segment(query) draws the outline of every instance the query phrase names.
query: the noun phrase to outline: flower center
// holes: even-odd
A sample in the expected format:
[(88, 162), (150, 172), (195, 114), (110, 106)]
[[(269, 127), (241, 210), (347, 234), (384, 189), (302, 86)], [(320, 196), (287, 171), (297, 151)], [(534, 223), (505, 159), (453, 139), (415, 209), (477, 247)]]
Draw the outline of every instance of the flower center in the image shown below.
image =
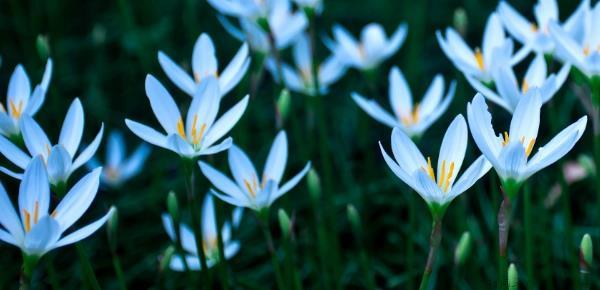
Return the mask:
[(480, 70), (484, 70), (485, 66), (484, 67), (484, 62), (483, 55), (480, 48), (477, 47), (475, 50), (475, 58), (478, 66)]
[(530, 27), (532, 32), (538, 32), (538, 26), (534, 23), (530, 23)]
[(194, 73), (194, 77), (196, 84), (198, 84), (205, 78), (211, 76), (213, 76), (218, 79), (219, 75), (218, 72), (212, 73), (207, 72), (203, 75), (202, 75), (199, 73)]
[(182, 119), (180, 118), (177, 124), (177, 126), (178, 134), (183, 138), (189, 141), (194, 145), (198, 145), (202, 140), (204, 136), (204, 134), (206, 130), (206, 124), (204, 123), (201, 125), (199, 131), (197, 128), (198, 116), (194, 115), (191, 132), (190, 131), (190, 136), (187, 136)]
[(39, 203), (37, 200), (34, 205), (33, 217), (30, 212), (25, 209), (23, 209), (24, 219), (25, 217), (24, 224), (25, 232), (28, 233), (31, 229), (33, 225), (37, 224), (39, 217)]
[(417, 103), (413, 108), (412, 112), (411, 112), (407, 115), (402, 115), (400, 112), (401, 117), (401, 121), (405, 126), (413, 125), (419, 122), (419, 104)]
[(437, 182), (436, 181), (436, 177), (431, 163), (431, 159), (429, 156), (427, 159), (427, 168), (423, 167), (422, 168), (429, 176), (438, 186), (444, 193), (448, 191), (450, 186), (451, 181), (454, 176), (454, 168), (455, 164), (454, 162), (450, 162), (449, 166), (445, 166), (447, 165), (446, 159), (442, 161), (440, 176), (438, 176)]
[[(524, 137), (526, 136), (522, 136), (520, 140), (521, 144), (524, 146), (526, 146), (525, 149), (526, 157), (527, 155), (528, 158), (531, 153), (536, 140), (535, 138), (531, 138), (527, 144), (527, 145), (525, 145), (526, 138)], [(509, 135), (506, 131), (503, 133), (503, 137), (502, 146), (504, 147), (509, 144), (510, 139)]]
[(16, 104), (11, 100), (9, 100), (9, 113), (12, 117), (16, 119), (20, 118), (21, 115), (23, 110), (23, 103), (24, 102), (20, 101)]
[(251, 181), (249, 181), (246, 179), (244, 179), (244, 184), (247, 190), (250, 194), (252, 198), (255, 198), (258, 191), (259, 190), (256, 176), (253, 176)]
[(521, 89), (523, 94), (524, 94), (528, 91), (529, 87), (529, 86), (528, 82), (524, 79), (523, 80)]

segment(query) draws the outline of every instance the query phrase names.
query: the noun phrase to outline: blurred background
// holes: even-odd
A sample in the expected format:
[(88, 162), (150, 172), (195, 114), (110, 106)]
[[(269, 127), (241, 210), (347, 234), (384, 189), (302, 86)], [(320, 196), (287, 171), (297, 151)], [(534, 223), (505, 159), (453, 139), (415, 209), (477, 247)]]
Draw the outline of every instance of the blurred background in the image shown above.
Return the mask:
[[(399, 66), (407, 78), (415, 96), (420, 98), (436, 73), (442, 73), (447, 81), (458, 80), (458, 90), (450, 108), (423, 136), (420, 146), (425, 155), (436, 155), (447, 124), (459, 113), (466, 114), (466, 103), (475, 93), (441, 51), (435, 38), (435, 31), (456, 24), (457, 14), (465, 17), (459, 29), (471, 46), (479, 46), (486, 19), (497, 5), (497, 1), (455, 1), (327, 0), (317, 26), (318, 37), (330, 35), (333, 23), (342, 24), (356, 36), (367, 23), (380, 22), (389, 34), (402, 22), (409, 24), (408, 37), (401, 49), (379, 69), (376, 87), (379, 96), (373, 96), (360, 73), (351, 69), (323, 98), (326, 110), (327, 148), (332, 152), (334, 175), (330, 181), (332, 192), (322, 192), (333, 200), (333, 206), (323, 209), (336, 220), (333, 230), (338, 239), (339, 252), (337, 273), (343, 289), (365, 289), (360, 271), (358, 246), (346, 217), (346, 204), (356, 205), (365, 227), (364, 244), (369, 257), (377, 286), (382, 289), (416, 289), (426, 258), (431, 220), (425, 203), (392, 174), (380, 156), (377, 140), (388, 142), (391, 130), (369, 118), (350, 98), (350, 92), (356, 91), (381, 100), (387, 100), (387, 73), (392, 65)], [(160, 49), (188, 70), (193, 46), (200, 33), (206, 32), (213, 38), (222, 69), (242, 45), (227, 33), (217, 19), (217, 12), (203, 0), (160, 1), (39, 1), (0, 0), (0, 90), (5, 93), (10, 75), (18, 63), (23, 64), (32, 82), (39, 83), (47, 56), (54, 60), (54, 72), (46, 100), (36, 118), (55, 142), (69, 104), (76, 97), (80, 97), (86, 113), (84, 142), (90, 143), (103, 121), (109, 131), (124, 131), (130, 151), (142, 142), (125, 128), (124, 117), (153, 125), (157, 125), (144, 92), (145, 74), (152, 74), (162, 82), (182, 107), (187, 108), (190, 98), (174, 86), (159, 67), (156, 54)], [(578, 243), (586, 231), (598, 242), (596, 195), (592, 189), (594, 175), (567, 186), (562, 170), (568, 162), (579, 160), (592, 152), (590, 129), (567, 158), (534, 176), (531, 183), (535, 228), (534, 277), (525, 277), (521, 202), (517, 201), (510, 251), (525, 283), (529, 278), (537, 289), (574, 289), (578, 279)], [(96, 219), (113, 204), (119, 208), (118, 250), (130, 289), (181, 288), (185, 280), (177, 273), (159, 273), (159, 258), (171, 243), (161, 224), (160, 214), (166, 210), (165, 199), (169, 190), (185, 192), (180, 160), (172, 153), (155, 147), (141, 174), (118, 189), (103, 188), (81, 223)], [(445, 217), (442, 247), (432, 281), (436, 289), (493, 289), (496, 283), (497, 211), (500, 198), (496, 174), (491, 172), (470, 190), (452, 203)], [(260, 169), (276, 132), (273, 100), (279, 93), (270, 75), (266, 74), (247, 111), (232, 133), (236, 143), (246, 150)], [(321, 283), (319, 257), (315, 244), (315, 216), (306, 185), (302, 183), (275, 204), (275, 208), (284, 208), (293, 218), (298, 261), (306, 289), (328, 289)], [(237, 289), (275, 289), (267, 249), (252, 215), (247, 211), (237, 236), (242, 243), (241, 251), (228, 263)], [(315, 118), (307, 96), (292, 94), (291, 111), (284, 124), (290, 140), (290, 158), (286, 176), (298, 171), (310, 159), (319, 174), (321, 167)], [(585, 112), (574, 93), (581, 90), (571, 80), (543, 110), (542, 120), (553, 119), (556, 126), (542, 125), (540, 136), (552, 136)], [(83, 242), (103, 289), (115, 289), (117, 285), (107, 244), (106, 230), (102, 229)], [(74, 248), (70, 247), (53, 252), (60, 283), (64, 289), (80, 289), (82, 276)], [(0, 243), (0, 289), (17, 289), (21, 254), (10, 245)], [(464, 265), (455, 267), (454, 252), (459, 237), (468, 230), (473, 238), (470, 254)], [(249, 74), (223, 102), (229, 107), (249, 92)], [(491, 106), (497, 125), (507, 128), (510, 116), (497, 106)], [(512, 1), (515, 8), (532, 20), (533, 1)], [(574, 11), (577, 1), (559, 1), (561, 20)], [(208, 161), (227, 172), (226, 153), (211, 157)], [(16, 196), (18, 182), (2, 174), (0, 181)], [(468, 163), (480, 154), (470, 139), (467, 156)], [(319, 41), (316, 58), (323, 60), (330, 52)], [(208, 180), (199, 177), (201, 195), (209, 188)], [(282, 54), (287, 63), (292, 61), (289, 48)], [(219, 201), (222, 215), (232, 209)], [(274, 210), (271, 226), (279, 236)], [(596, 275), (593, 288), (600, 286), (600, 280)], [(43, 282), (47, 275), (41, 271), (38, 275)], [(543, 137), (536, 144), (543, 144), (550, 139)], [(528, 61), (517, 67), (523, 71)]]

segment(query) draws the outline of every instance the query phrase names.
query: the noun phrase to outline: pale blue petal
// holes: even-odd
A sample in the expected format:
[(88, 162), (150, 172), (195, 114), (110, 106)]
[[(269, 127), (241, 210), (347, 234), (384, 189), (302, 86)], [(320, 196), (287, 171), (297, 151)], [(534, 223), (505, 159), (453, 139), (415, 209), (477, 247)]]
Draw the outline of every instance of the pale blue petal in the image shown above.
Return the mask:
[(280, 131), (273, 142), (273, 143), (266, 160), (262, 178), (264, 182), (264, 180), (273, 180), (277, 183), (280, 183), (285, 170), (286, 165), (288, 156), (288, 143), (287, 136), (285, 131)]
[(106, 215), (92, 223), (82, 228), (77, 230), (61, 239), (57, 242), (53, 248), (56, 248), (68, 245), (82, 240), (88, 237), (98, 230), (101, 226), (105, 224), (110, 217), (114, 214), (116, 208), (112, 207), (111, 208)]
[(90, 206), (98, 191), (100, 175), (102, 171), (102, 168), (98, 168), (87, 174), (74, 185), (56, 207), (52, 215), (60, 225), (60, 228), (64, 231), (68, 229), (72, 225), (81, 217)]
[(22, 169), (26, 168), (32, 158), (29, 156), (18, 147), (11, 142), (3, 136), (0, 135), (0, 153), (6, 157), (10, 161)]
[(72, 167), (72, 171), (73, 171), (77, 169), (88, 161), (88, 160), (92, 158), (98, 149), (101, 142), (102, 137), (104, 129), (104, 124), (101, 124), (101, 127), (98, 133), (94, 139), (78, 156), (74, 161)]
[(24, 235), (23, 226), (15, 209), (3, 185), (0, 182), (0, 223), (10, 234), (17, 242), (23, 240)]
[(165, 88), (156, 78), (151, 75), (147, 75), (145, 83), (145, 87), (146, 93), (151, 105), (151, 107), (157, 119), (165, 131), (170, 134), (178, 132), (178, 123), (181, 119), (181, 115), (177, 106), (172, 97)]
[(47, 162), (47, 169), (49, 180), (51, 184), (57, 184), (60, 182), (66, 182), (71, 172), (72, 160), (71, 156), (62, 145), (55, 145), (51, 150)]
[(37, 224), (33, 225), (30, 232), (25, 235), (24, 246), (23, 251), (29, 255), (41, 256), (52, 249), (53, 249), (62, 232), (57, 222), (50, 216), (46, 215), (39, 220)]
[(137, 122), (127, 119), (126, 118), (125, 122), (128, 128), (136, 135), (143, 140), (149, 143), (162, 148), (168, 148), (166, 140), (167, 137), (163, 134), (159, 132), (152, 128)]
[(233, 127), (239, 120), (241, 118), (247, 107), (249, 99), (249, 96), (247, 95), (239, 102), (217, 120), (214, 123), (212, 127), (208, 129), (203, 141), (203, 147), (207, 147), (212, 145), (230, 131)]
[[(15, 69), (10, 78), (8, 86), (7, 97), (7, 102), (12, 102), (17, 109), (19, 106), (26, 107), (30, 96), (31, 91), (31, 87), (29, 79), (22, 65), (20, 63)], [(10, 111), (10, 104), (8, 108)]]
[(202, 33), (197, 40), (195, 44), (193, 49), (192, 60), (192, 68), (194, 73), (194, 77), (197, 82), (203, 81), (205, 77), (212, 76), (216, 76), (218, 68), (217, 59), (215, 53), (215, 48), (211, 38), (206, 33)]
[(374, 100), (368, 100), (360, 95), (356, 93), (352, 93), (352, 98), (357, 104), (362, 109), (370, 116), (376, 120), (390, 127), (395, 127), (401, 125), (394, 117), (387, 112)]
[(242, 192), (236, 183), (228, 177), (211, 166), (201, 161), (198, 164), (203, 174), (211, 183), (214, 187), (223, 192), (234, 199), (239, 201), (238, 203), (246, 204), (250, 201), (248, 197), (245, 192)]
[(21, 220), (25, 221), (25, 210), (31, 215), (32, 219), (37, 209), (39, 218), (48, 215), (48, 210), (50, 203), (50, 191), (46, 169), (44, 162), (39, 156), (32, 159), (26, 170), (19, 188), (19, 198), (18, 196), (19, 212), (21, 215)]
[(81, 141), (82, 136), (84, 127), (84, 113), (82, 105), (78, 97), (71, 104), (64, 121), (62, 127), (60, 134), (59, 140), (59, 144), (63, 146), (72, 157), (74, 157), (77, 150)]
[(159, 64), (169, 79), (180, 89), (189, 95), (193, 97), (195, 91), (196, 85), (193, 79), (187, 73), (165, 54), (159, 50), (158, 55)]
[(20, 119), (20, 126), (23, 134), (23, 138), (26, 146), (32, 156), (41, 155), (47, 158), (51, 144), (48, 138), (43, 130), (36, 121), (29, 116), (23, 115)]
[(307, 174), (311, 167), (311, 162), (309, 161), (301, 171), (292, 178), (282, 185), (279, 189), (277, 196), (273, 197), (272, 201), (282, 195), (286, 193), (298, 184), (303, 177)]

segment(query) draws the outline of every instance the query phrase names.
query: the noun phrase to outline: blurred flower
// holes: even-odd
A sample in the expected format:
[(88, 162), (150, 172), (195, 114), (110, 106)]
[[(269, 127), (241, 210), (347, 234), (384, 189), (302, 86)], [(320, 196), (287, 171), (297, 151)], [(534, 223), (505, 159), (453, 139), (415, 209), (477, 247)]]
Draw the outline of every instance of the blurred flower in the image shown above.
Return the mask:
[(482, 48), (477, 47), (473, 50), (467, 45), (459, 34), (452, 28), (447, 28), (445, 34), (445, 39), (440, 31), (436, 31), (436, 36), (442, 50), (450, 60), (461, 72), (467, 76), (471, 76), (484, 82), (490, 82), (492, 79), (492, 74), (498, 66), (509, 62), (512, 64), (519, 62), (522, 58), (526, 56), (527, 50), (522, 50), (513, 57), (513, 43), (506, 37), (499, 18), (496, 13), (492, 13), (487, 20), (483, 37)]
[(323, 0), (293, 0), (299, 7), (305, 10), (310, 9), (308, 10), (318, 14), (321, 14), (323, 10)]
[(208, 76), (212, 76), (218, 79), (220, 91), (222, 96), (226, 95), (229, 91), (239, 83), (248, 69), (250, 62), (248, 55), (248, 46), (244, 43), (227, 67), (219, 74), (218, 69), (218, 61), (216, 57), (214, 43), (208, 34), (203, 33), (198, 38), (195, 44), (192, 57), (192, 62), (193, 78), (185, 72), (185, 70), (179, 66), (165, 54), (160, 50), (158, 54), (158, 59), (162, 68), (172, 82), (179, 88), (189, 95), (194, 96), (200, 82)]
[[(213, 200), (211, 195), (207, 194), (204, 200), (202, 212), (202, 234), (203, 240), (202, 245), (207, 261), (207, 266), (210, 268), (219, 262), (219, 254), (217, 228), (217, 224)], [(189, 269), (197, 271), (201, 269), (201, 265), (196, 245), (196, 240), (192, 230), (187, 226), (181, 223), (180, 228), (181, 245), (186, 254), (185, 258)], [(232, 239), (231, 230), (231, 226), (229, 222), (225, 222), (221, 230), (221, 235), (223, 242), (225, 259), (229, 259), (235, 255), (239, 250), (240, 246), (240, 242)], [(176, 236), (173, 221), (168, 214), (163, 214), (162, 219), (164, 228), (172, 241), (176, 242)], [(170, 264), (170, 268), (175, 271), (185, 271), (184, 264), (181, 256), (176, 254), (171, 259)]]
[(361, 34), (360, 41), (358, 41), (344, 28), (340, 24), (333, 27), (334, 40), (328, 40), (326, 44), (332, 52), (342, 61), (349, 66), (361, 70), (370, 70), (374, 68), (397, 52), (405, 40), (408, 28), (405, 23), (400, 24), (393, 34), (388, 39), (383, 28), (380, 24), (372, 23), (363, 28)]
[(548, 102), (557, 92), (562, 86), (566, 80), (570, 71), (571, 65), (563, 65), (560, 71), (556, 74), (547, 75), (547, 66), (543, 54), (537, 54), (529, 66), (521, 83), (519, 84), (511, 67), (507, 65), (501, 65), (493, 75), (494, 83), (498, 92), (498, 94), (484, 84), (470, 76), (466, 77), (469, 83), (479, 92), (483, 94), (486, 98), (502, 107), (511, 113), (514, 111), (521, 98), (532, 88), (538, 88), (542, 97), (542, 103)]
[(391, 142), (394, 159), (388, 155), (380, 141), (381, 152), (386, 162), (395, 175), (419, 194), (427, 203), (434, 216), (440, 216), (453, 199), (468, 189), (480, 178), (488, 172), (491, 166), (482, 155), (465, 170), (461, 177), (457, 180), (466, 151), (468, 138), (468, 129), (463, 115), (458, 115), (450, 125), (445, 134), (440, 148), (436, 175), (432, 166), (431, 158), (425, 159), (421, 152), (409, 137), (399, 128), (393, 128)]
[[(272, 0), (273, 4), (267, 16), (266, 21), (263, 25), (267, 25), (274, 37), (276, 49), (281, 50), (290, 45), (305, 29), (308, 25), (308, 20), (303, 12), (293, 11), (289, 0)], [(241, 18), (239, 20), (241, 29), (237, 27), (224, 17), (219, 17), (219, 20), (227, 31), (234, 37), (241, 41), (248, 42), (252, 50), (264, 54), (268, 54), (272, 51), (268, 33), (255, 21), (251, 21)]]
[[(529, 156), (533, 153), (534, 145), (538, 137), (538, 131), (540, 123), (540, 110), (542, 103), (540, 94), (537, 89), (531, 89), (519, 102), (513, 114), (509, 131), (502, 134), (496, 135), (492, 126), (491, 117), (482, 94), (477, 94), (467, 108), (468, 112), (468, 119), (472, 135), (477, 145), (486, 158), (491, 162), (506, 189), (511, 186), (518, 186), (533, 174), (550, 165), (568, 153), (580, 138), (584, 132), (587, 122), (587, 116), (582, 117), (576, 122), (564, 129), (544, 146), (528, 160)], [(514, 193), (509, 192), (509, 196)]]
[[(550, 36), (549, 31), (549, 23), (559, 21), (559, 11), (556, 0), (539, 0), (534, 7), (534, 12), (536, 23), (531, 22), (524, 17), (505, 1), (501, 1), (498, 7), (498, 14), (508, 32), (518, 41), (527, 47), (531, 47), (535, 51), (539, 53), (547, 53), (552, 54), (554, 49), (554, 42)], [(581, 39), (583, 35), (583, 26), (585, 9), (589, 6), (589, 0), (583, 0), (579, 8), (560, 26), (567, 31), (570, 36)]]
[[(150, 152), (150, 147), (146, 144), (139, 145), (129, 158), (125, 159), (126, 147), (122, 133), (118, 131), (114, 131), (109, 136), (106, 151), (106, 163), (102, 170), (101, 181), (106, 184), (114, 187), (120, 185), (141, 171), (143, 167), (144, 163)], [(86, 164), (89, 169), (100, 167), (101, 165), (98, 159), (94, 157)]]
[[(309, 37), (304, 34), (297, 39), (293, 48), (293, 56), (296, 67), (292, 67), (286, 64), (282, 64), (283, 75), (286, 86), (291, 90), (311, 96), (317, 95), (313, 72), (313, 59)], [(319, 92), (320, 96), (326, 94), (329, 86), (341, 78), (346, 71), (346, 67), (338, 57), (334, 56), (330, 56), (317, 68)], [(279, 78), (275, 62), (272, 58), (267, 61), (267, 67), (277, 82)]]
[(240, 148), (234, 145), (229, 150), (228, 159), (231, 172), (235, 181), (231, 179), (211, 166), (203, 162), (199, 162), (202, 173), (209, 179), (214, 187), (223, 193), (212, 190), (212, 193), (222, 200), (235, 206), (242, 207), (247, 207), (257, 211), (267, 208), (277, 199), (297, 185), (311, 167), (309, 161), (302, 171), (280, 187), (279, 186), (285, 170), (288, 154), (288, 146), (287, 137), (285, 131), (281, 131), (277, 136), (274, 141), (267, 158), (261, 180), (257, 175), (256, 170), (249, 158)]
[(40, 257), (51, 250), (77, 242), (91, 235), (104, 224), (115, 210), (111, 208), (105, 216), (96, 221), (61, 238), (63, 233), (79, 220), (91, 204), (97, 192), (101, 168), (96, 169), (79, 180), (59, 203), (52, 213), (48, 212), (51, 200), (48, 179), (43, 159), (38, 155), (29, 163), (19, 188), (18, 214), (15, 210), (3, 186), (0, 183), (0, 223), (4, 229), (0, 229), (0, 240), (18, 247), (28, 256)]
[(208, 3), (221, 13), (226, 15), (235, 17), (254, 21), (260, 18), (267, 16), (269, 12), (276, 3), (290, 0), (208, 0)]
[(43, 104), (48, 87), (51, 79), (53, 64), (52, 60), (48, 59), (42, 79), (41, 83), (34, 88), (33, 93), (31, 91), (31, 86), (29, 78), (22, 65), (18, 64), (11, 76), (8, 86), (7, 94), (6, 109), (0, 102), (0, 134), (11, 138), (16, 137), (20, 134), (21, 130), (19, 123), (20, 117), (24, 114), (34, 116)]
[(188, 111), (185, 125), (178, 107), (172, 97), (161, 83), (151, 75), (147, 75), (145, 84), (146, 92), (155, 116), (168, 135), (161, 133), (150, 127), (128, 119), (125, 120), (127, 126), (132, 132), (145, 141), (156, 146), (170, 150), (186, 158), (195, 158), (202, 155), (208, 155), (217, 153), (230, 148), (233, 139), (229, 137), (217, 145), (213, 145), (233, 128), (241, 117), (247, 106), (249, 97), (245, 97), (217, 120), (216, 119), (220, 104), (221, 96), (216, 78), (209, 76), (202, 82), (196, 92)]
[(584, 35), (583, 39), (580, 41), (575, 37), (569, 34), (569, 31), (555, 23), (550, 23), (549, 26), (550, 33), (554, 40), (556, 45), (556, 51), (557, 55), (573, 65), (588, 77), (600, 76), (600, 4), (596, 3), (594, 7), (585, 18)]
[(397, 127), (401, 128), (405, 133), (412, 137), (417, 137), (423, 134), (431, 125), (435, 121), (445, 112), (454, 96), (456, 86), (456, 82), (452, 81), (445, 96), (444, 95), (444, 79), (440, 74), (436, 75), (424, 96), (421, 103), (413, 103), (413, 98), (409, 87), (402, 73), (397, 67), (393, 67), (389, 74), (389, 99), (394, 115), (387, 112), (373, 99), (368, 100), (357, 93), (352, 93), (352, 98), (365, 112), (378, 121), (392, 128)]
[[(23, 115), (20, 120), (20, 126), (22, 130), (24, 142), (29, 154), (23, 151), (17, 146), (4, 137), (0, 136), (0, 153), (13, 163), (20, 168), (25, 169), (32, 158), (41, 155), (46, 165), (50, 183), (55, 186), (60, 185), (65, 185), (69, 177), (73, 172), (86, 163), (89, 159), (93, 157), (99, 146), (103, 135), (104, 125), (102, 124), (98, 133), (91, 143), (76, 157), (75, 156), (81, 143), (84, 127), (84, 111), (80, 101), (77, 97), (71, 104), (63, 122), (59, 137), (58, 143), (52, 146), (52, 144), (44, 131), (36, 121), (28, 115)], [(0, 171), (13, 177), (20, 179), (22, 174), (16, 173), (4, 167), (0, 167)]]

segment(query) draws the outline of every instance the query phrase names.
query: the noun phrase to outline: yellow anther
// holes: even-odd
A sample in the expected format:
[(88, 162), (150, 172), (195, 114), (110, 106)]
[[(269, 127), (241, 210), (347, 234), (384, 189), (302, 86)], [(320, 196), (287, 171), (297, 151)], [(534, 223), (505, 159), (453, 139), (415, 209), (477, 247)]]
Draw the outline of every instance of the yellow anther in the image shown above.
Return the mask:
[(56, 217), (58, 213), (56, 210), (56, 209), (51, 213), (51, 217), (53, 218), (57, 218)]
[(450, 182), (451, 181), (453, 177), (454, 165), (455, 165), (454, 162), (451, 162), (448, 174), (445, 180), (444, 188), (441, 189), (445, 192), (447, 192), (449, 188)]
[(509, 143), (509, 136), (507, 132), (506, 131), (503, 133), (504, 139), (502, 142), (502, 145), (505, 146)]
[(529, 141), (529, 142), (526, 148), (526, 155), (528, 158), (531, 153), (533, 149), (534, 143), (535, 145), (535, 140), (537, 139), (533, 138)]
[(420, 106), (417, 102), (408, 116), (401, 116), (401, 121), (405, 126), (413, 125), (419, 122), (420, 114), (419, 115), (420, 110)]
[(203, 136), (206, 129), (206, 124), (202, 124), (199, 131), (196, 130), (196, 128), (198, 117), (197, 115), (194, 115), (194, 119), (193, 119), (191, 135), (193, 144), (196, 145), (201, 141)]
[(39, 215), (39, 203), (40, 202), (36, 201), (34, 207), (34, 213), (33, 220), (34, 224), (37, 224)]
[(441, 187), (443, 184), (445, 177), (445, 169), (446, 161), (444, 160), (443, 159), (442, 164), (441, 173), (439, 177), (438, 175), (438, 187)]
[(186, 135), (184, 127), (183, 121), (181, 118), (178, 120), (177, 127), (178, 133), (182, 138), (186, 139)]
[(423, 169), (429, 176), (434, 182), (436, 181), (435, 176), (431, 163), (431, 159), (429, 156), (427, 159), (427, 168), (422, 167), (424, 168)]
[(204, 74), (204, 76), (198, 73), (194, 73), (194, 78), (196, 83), (200, 83), (202, 80), (203, 79), (210, 76), (215, 76), (213, 77), (218, 78), (218, 72), (212, 73), (208, 73), (208, 72)]
[(532, 32), (536, 32), (538, 31), (538, 27), (535, 23), (531, 23), (530, 26), (530, 27), (532, 31)]
[(217, 239), (213, 237), (209, 238), (205, 238), (203, 242), (203, 249), (205, 253), (209, 253), (214, 249), (217, 247)]
[(476, 48), (475, 51), (475, 58), (478, 66), (480, 70), (484, 70), (485, 66), (484, 67), (484, 62), (483, 55), (480, 49), (478, 48)]
[(523, 94), (524, 94), (528, 91), (529, 87), (528, 83), (524, 78), (521, 89)]
[(257, 182), (256, 177), (253, 177), (252, 179), (252, 183), (245, 179), (244, 180), (244, 184), (246, 188), (253, 198), (254, 196), (255, 198), (257, 191)]
[(590, 48), (588, 44), (586, 44), (583, 49), (583, 52), (584, 56), (589, 56), (590, 52)]
[(29, 232), (31, 229), (31, 223), (30, 218), (31, 218), (30, 214), (27, 210), (23, 209), (23, 211), (25, 218), (24, 222), (25, 232)]
[(19, 101), (18, 104), (16, 104), (11, 100), (9, 100), (10, 115), (14, 117), (15, 118), (20, 118), (20, 117), (22, 113), (23, 105), (22, 101)]

